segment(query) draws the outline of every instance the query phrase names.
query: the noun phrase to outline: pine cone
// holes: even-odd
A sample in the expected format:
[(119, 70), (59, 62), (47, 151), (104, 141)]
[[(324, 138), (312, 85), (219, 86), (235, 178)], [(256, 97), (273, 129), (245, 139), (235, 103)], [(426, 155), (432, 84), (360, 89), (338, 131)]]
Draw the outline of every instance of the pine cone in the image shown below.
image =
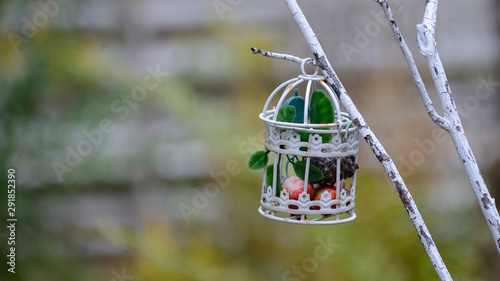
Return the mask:
[[(323, 172), (324, 178), (317, 182), (320, 186), (324, 186), (328, 185), (333, 186), (336, 182), (337, 158), (329, 158), (311, 157), (310, 163), (319, 168)], [(340, 165), (340, 181), (354, 176), (354, 172), (359, 168), (358, 164), (355, 161), (355, 156), (350, 156), (341, 158)]]

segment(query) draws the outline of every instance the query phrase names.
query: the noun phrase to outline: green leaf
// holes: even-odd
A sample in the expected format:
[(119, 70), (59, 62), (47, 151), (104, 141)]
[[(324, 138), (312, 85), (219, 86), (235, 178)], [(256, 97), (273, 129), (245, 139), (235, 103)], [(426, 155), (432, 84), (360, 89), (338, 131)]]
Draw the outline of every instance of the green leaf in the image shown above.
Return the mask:
[(309, 140), (309, 133), (297, 131), (297, 135), (298, 133), (300, 137), (300, 141), (303, 142), (308, 142)]
[[(324, 176), (321, 170), (314, 165), (310, 163), (309, 170), (309, 176), (308, 181), (310, 182), (314, 182), (322, 180)], [(295, 163), (294, 168), (294, 170), (296, 174), (300, 179), (305, 180), (306, 162), (306, 161), (302, 160), (304, 161), (299, 161)]]
[(324, 92), (320, 90), (315, 90), (311, 98), (310, 107), (310, 119), (312, 124), (317, 124), (334, 123), (334, 109), (333, 104), (331, 100)]
[(274, 164), (270, 164), (272, 165), (267, 166), (266, 175), (266, 185), (272, 187), (273, 182), (273, 178)]
[[(266, 185), (272, 187), (274, 179), (274, 164), (270, 164), (272, 165), (267, 166), (266, 173)], [(278, 180), (277, 179), (276, 186), (276, 196), (279, 197), (280, 195), (281, 186), (281, 182)], [(278, 161), (277, 175), (280, 175), (280, 168), (279, 170), (280, 165), (280, 161)]]
[(268, 151), (256, 151), (250, 158), (248, 164), (249, 169), (252, 170), (258, 170), (262, 169), (267, 165), (268, 161)]
[[(296, 132), (298, 133), (300, 137), (300, 141), (303, 142), (308, 142), (309, 140), (309, 133), (303, 132)], [(308, 148), (306, 147), (300, 147), (299, 150), (302, 151), (308, 151)]]
[(292, 123), (293, 122), (295, 118), (296, 110), (294, 106), (290, 105), (282, 107), (281, 107), (278, 112), (277, 121), (284, 122)]
[[(322, 143), (327, 143), (331, 140), (332, 136), (331, 134), (319, 134), (322, 138)], [(323, 130), (327, 130), (330, 128), (319, 128), (317, 129)]]
[(276, 179), (272, 179), (276, 181), (276, 196), (278, 197), (280, 196), (281, 184), (280, 177), (281, 173), (280, 168), (281, 161), (281, 157), (278, 157), (277, 170), (277, 175), (278, 175)]
[[(311, 98), (310, 109), (310, 119), (312, 124), (322, 124), (333, 123), (335, 118), (334, 113), (335, 115), (333, 104), (331, 100), (324, 92), (320, 90), (315, 90)], [(331, 134), (321, 134), (323, 143), (328, 143), (331, 139)], [(328, 130), (328, 128), (321, 128), (324, 130)]]

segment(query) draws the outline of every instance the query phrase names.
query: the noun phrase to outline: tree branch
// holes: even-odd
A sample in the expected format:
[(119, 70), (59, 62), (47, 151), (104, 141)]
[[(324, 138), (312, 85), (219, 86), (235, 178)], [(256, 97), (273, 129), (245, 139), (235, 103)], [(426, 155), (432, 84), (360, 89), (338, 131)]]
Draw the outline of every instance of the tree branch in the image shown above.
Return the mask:
[[(260, 54), (267, 57), (279, 59), (282, 59), (300, 64), (306, 59), (286, 54), (276, 53), (263, 50), (255, 47), (251, 47), (252, 52), (255, 54)], [(308, 60), (306, 63), (313, 65), (317, 65), (316, 61), (314, 60)]]
[(448, 130), (449, 126), (448, 122), (441, 116), (436, 112), (431, 100), (426, 90), (425, 85), (422, 80), (412, 55), (397, 25), (392, 12), (390, 8), (387, 0), (374, 0), (381, 4), (395, 36), (404, 55), (409, 66), (414, 79), (416, 85), (420, 93), (423, 102), (427, 112), (430, 117), (433, 121), (443, 129)]
[(367, 124), (347, 93), (326, 56), (315, 34), (297, 3), (296, 0), (285, 0), (287, 5), (297, 24), (301, 30), (328, 82), (332, 87), (356, 125), (365, 140), (382, 165), (399, 195), (401, 200), (404, 205), (426, 251), (438, 275), (441, 280), (452, 280), (452, 279), (444, 263), (416, 205), (412, 197), (392, 160)]
[[(426, 4), (425, 11), (422, 23), (417, 25), (417, 43), (421, 53), (425, 57), (427, 64), (440, 98), (442, 107), (445, 113), (445, 123), (437, 123), (431, 114), (429, 114), (436, 124), (447, 130), (451, 137), (456, 148), (479, 204), (481, 210), (488, 224), (497, 248), (500, 254), (500, 217), (494, 200), (490, 195), (489, 191), (482, 176), (467, 138), (458, 113), (442, 62), (437, 51), (437, 44), (435, 40), (435, 31), (437, 16), (438, 0), (429, 0)], [(386, 0), (374, 0), (380, 3), (385, 12), (389, 22), (411, 69), (416, 85), (420, 88), (418, 84), (422, 83), (419, 75), (415, 75), (416, 68), (410, 53), (402, 36), (398, 29), (389, 6)], [(428, 95), (421, 92), (422, 99), (427, 109), (428, 99)]]

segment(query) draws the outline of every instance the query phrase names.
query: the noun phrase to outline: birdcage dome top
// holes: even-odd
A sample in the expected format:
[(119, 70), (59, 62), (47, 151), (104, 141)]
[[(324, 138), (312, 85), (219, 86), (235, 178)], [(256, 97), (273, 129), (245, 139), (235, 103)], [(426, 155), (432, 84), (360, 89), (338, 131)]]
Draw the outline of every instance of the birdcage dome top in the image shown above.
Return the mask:
[[(337, 133), (339, 128), (347, 132), (351, 132), (357, 130), (354, 126), (349, 126), (352, 122), (350, 117), (346, 112), (342, 112), (339, 100), (332, 88), (327, 84), (324, 76), (318, 75), (318, 69), (317, 65), (313, 74), (306, 73), (304, 65), (313, 59), (307, 58), (301, 63), (301, 73), (296, 77), (284, 82), (273, 91), (267, 100), (262, 111), (258, 117), (267, 124), (281, 129), (312, 133)], [(332, 102), (334, 107), (334, 117), (333, 122), (317, 124), (311, 122), (308, 117), (310, 113), (311, 99), (312, 94), (318, 90), (323, 91)], [(297, 96), (297, 88), (303, 87), (304, 93), (302, 109), (296, 107), (303, 117), (302, 120), (295, 120), (295, 122), (278, 121), (278, 115), (280, 108), (286, 106), (290, 100)], [(317, 84), (321, 87), (316, 88)], [(305, 82), (305, 87), (302, 86)]]
[[(266, 123), (268, 128), (266, 136), (266, 150), (282, 153), (291, 153), (295, 155), (321, 157), (345, 157), (357, 153), (358, 130), (354, 125), (348, 113), (342, 111), (338, 97), (333, 90), (326, 82), (324, 76), (318, 75), (318, 69), (317, 65), (313, 74), (306, 73), (305, 66), (312, 59), (308, 58), (301, 63), (301, 74), (281, 84), (271, 93), (264, 106), (263, 111), (259, 114), (259, 118)], [(285, 117), (286, 111), (280, 112), (287, 107), (293, 106), (294, 120)]]

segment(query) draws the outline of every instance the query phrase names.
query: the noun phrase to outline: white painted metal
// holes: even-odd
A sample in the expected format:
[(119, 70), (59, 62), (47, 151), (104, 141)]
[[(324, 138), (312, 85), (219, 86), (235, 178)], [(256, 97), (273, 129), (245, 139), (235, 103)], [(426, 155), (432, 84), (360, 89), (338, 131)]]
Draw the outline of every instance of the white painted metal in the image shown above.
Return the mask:
[[(286, 190), (282, 190), (276, 197), (276, 182), (273, 182), (273, 186), (266, 186), (266, 172), (264, 172), (260, 212), (264, 216), (279, 221), (303, 224), (336, 224), (352, 221), (356, 216), (354, 212), (354, 203), (356, 183), (356, 171), (352, 179), (340, 180), (340, 158), (350, 156), (357, 158), (358, 148), (359, 131), (352, 121), (348, 113), (341, 111), (340, 103), (337, 96), (329, 85), (323, 81), (326, 77), (317, 75), (318, 66), (313, 74), (307, 74), (303, 66), (313, 60), (309, 58), (302, 60), (301, 73), (297, 78), (288, 80), (271, 93), (259, 117), (267, 124), (265, 148), (275, 154), (274, 161), (273, 177), (280, 179), (281, 184), (288, 178), (291, 164), (286, 161), (287, 157), (304, 157), (306, 161), (306, 175), (304, 181), (304, 192), (300, 195), (298, 200), (291, 200)], [(328, 157), (337, 158), (336, 199), (332, 199), (328, 192), (323, 193), (320, 200), (311, 200), (307, 193), (308, 177), (310, 165), (310, 157)], [(316, 89), (321, 89), (331, 98), (335, 111), (334, 122), (329, 124), (310, 124), (307, 118), (311, 94)], [(278, 110), (283, 106), (287, 97), (291, 97), (294, 89), (306, 85), (301, 89), (304, 94), (305, 103), (304, 108), (304, 119), (302, 123), (290, 123), (277, 121)], [(309, 132), (309, 138), (307, 142), (301, 141), (300, 136), (297, 132)], [(329, 142), (323, 144), (322, 135), (326, 134), (332, 135)], [(273, 100), (277, 98), (281, 94), (276, 105), (269, 110)], [(316, 189), (321, 188), (318, 184), (314, 184)], [(280, 162), (280, 169), (276, 166)]]

